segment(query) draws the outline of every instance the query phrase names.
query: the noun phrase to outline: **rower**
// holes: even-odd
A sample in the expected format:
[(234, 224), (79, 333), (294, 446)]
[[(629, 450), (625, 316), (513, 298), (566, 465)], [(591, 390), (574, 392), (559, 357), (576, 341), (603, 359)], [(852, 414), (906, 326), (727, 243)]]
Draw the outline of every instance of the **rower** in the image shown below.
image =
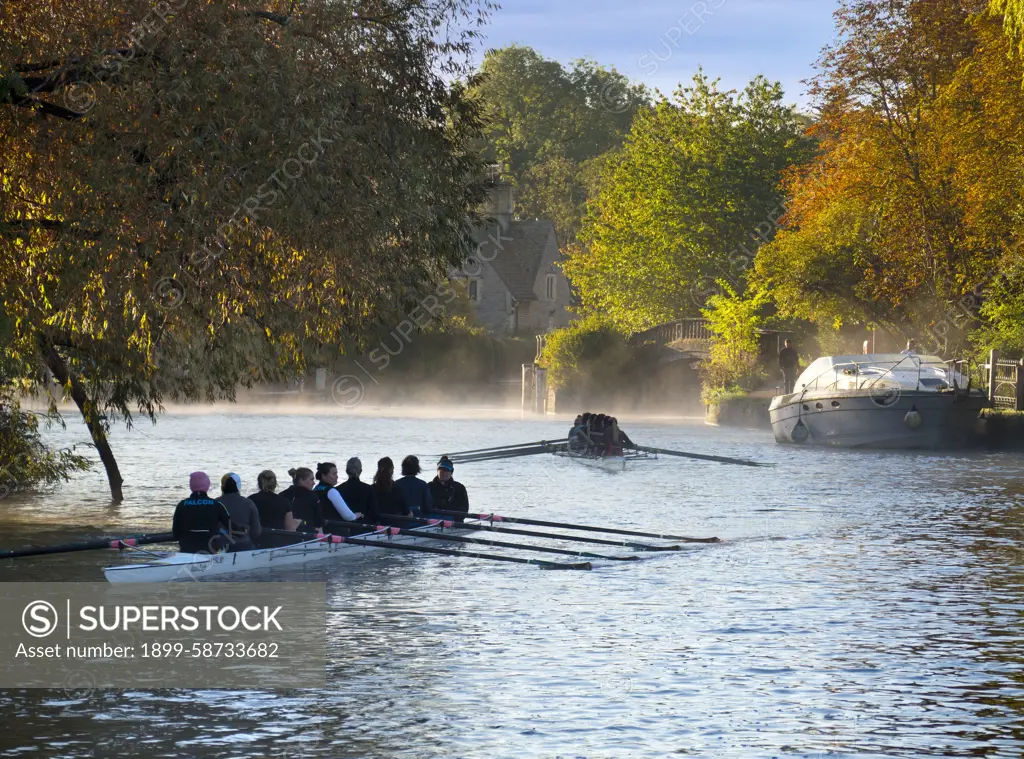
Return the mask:
[(289, 501), (293, 517), (299, 522), (297, 530), (306, 533), (311, 533), (323, 530), (324, 524), (321, 512), (319, 495), (313, 491), (315, 480), (314, 471), (305, 467), (297, 467), (289, 470), (288, 474), (292, 479), (293, 484), (281, 493), (282, 497)]
[(210, 498), (207, 493), (211, 483), (206, 472), (192, 472), (189, 479), (190, 496), (177, 504), (173, 517), (172, 530), (174, 538), (179, 541), (179, 548), (182, 553), (217, 553), (224, 549), (231, 524), (230, 515), (224, 504), (217, 500)]
[[(429, 488), (435, 507), (440, 510), (465, 512), (469, 512), (468, 493), (464, 486), (453, 479), (454, 465), (447, 456), (442, 456), (437, 466), (437, 475), (429, 484)], [(454, 521), (463, 522), (465, 517), (457, 517)]]
[(612, 422), (617, 433), (618, 437), (618, 445), (621, 453), (626, 447), (636, 449), (636, 445), (622, 429), (618, 427), (618, 419), (613, 417)]
[(231, 519), (231, 542), (229, 552), (252, 550), (254, 546), (253, 542), (259, 538), (262, 532), (262, 527), (256, 505), (249, 499), (240, 494), (241, 484), (240, 476), (235, 473), (228, 473), (221, 478), (221, 489), (222, 493), (219, 499), (227, 509)]
[(360, 480), (362, 469), (361, 459), (353, 456), (346, 464), (346, 472), (348, 479), (337, 488), (344, 500), (352, 510), (363, 515), (366, 520), (375, 522), (378, 511), (373, 487), (369, 483), (365, 483)]
[(403, 492), (396, 486), (393, 479), (394, 465), (391, 457), (383, 457), (378, 462), (378, 468), (373, 480), (373, 486), (378, 512), (381, 517), (393, 516), (412, 517), (413, 515), (406, 503)]
[(433, 502), (428, 484), (416, 476), (422, 472), (417, 456), (409, 455), (402, 460), (402, 477), (395, 482), (395, 487), (401, 491), (405, 499), (405, 503), (415, 517), (422, 518), (429, 516)]
[(318, 493), (321, 500), (321, 512), (325, 521), (333, 518), (336, 513), (345, 521), (356, 521), (361, 519), (363, 515), (351, 510), (338, 490), (337, 485), (339, 477), (336, 465), (330, 462), (318, 463), (316, 474), (316, 478), (319, 482), (313, 490)]
[(591, 432), (591, 454), (604, 455), (606, 447), (606, 416), (600, 413), (592, 423)]
[(583, 431), (583, 415), (578, 415), (575, 419), (573, 425), (568, 434), (568, 442), (567, 446), (569, 451), (576, 451), (581, 446), (582, 442), (581, 435)]
[(301, 522), (293, 516), (292, 506), (288, 499), (277, 493), (277, 479), (275, 473), (270, 470), (264, 470), (257, 476), (258, 491), (248, 497), (256, 506), (262, 527), (267, 529), (295, 531)]

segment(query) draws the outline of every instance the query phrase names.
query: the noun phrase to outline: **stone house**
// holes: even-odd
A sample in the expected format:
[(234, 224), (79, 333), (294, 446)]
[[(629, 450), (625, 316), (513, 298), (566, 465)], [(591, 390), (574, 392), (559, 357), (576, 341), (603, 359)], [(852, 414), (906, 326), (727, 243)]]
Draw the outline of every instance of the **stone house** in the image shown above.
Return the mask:
[(467, 290), (478, 322), (489, 331), (498, 335), (530, 335), (541, 334), (567, 326), (573, 317), (569, 310), (571, 295), (568, 281), (564, 273), (556, 263), (561, 260), (554, 223), (549, 220), (514, 220), (512, 187), (501, 184), (493, 189), (485, 215), (491, 220), (484, 228), (477, 231), (478, 248), (466, 261), (461, 269), (452, 272), (452, 277), (466, 280)]

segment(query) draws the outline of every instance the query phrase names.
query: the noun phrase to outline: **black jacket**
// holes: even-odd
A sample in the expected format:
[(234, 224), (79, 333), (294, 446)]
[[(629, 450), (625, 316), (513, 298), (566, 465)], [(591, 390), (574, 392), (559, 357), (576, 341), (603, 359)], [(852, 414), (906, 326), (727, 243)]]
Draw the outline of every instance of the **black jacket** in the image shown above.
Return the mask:
[[(451, 478), (447, 483), (443, 483), (436, 476), (429, 484), (430, 493), (433, 499), (434, 507), (439, 510), (450, 511), (468, 512), (469, 508), (468, 495), (466, 488), (460, 483)], [(454, 520), (460, 522), (464, 519), (459, 517)]]
[(397, 487), (393, 485), (389, 490), (385, 490), (375, 485), (373, 487), (379, 516), (391, 515), (404, 516), (408, 514), (410, 510), (405, 500), (403, 492)]
[(298, 485), (293, 485), (281, 492), (281, 496), (290, 502), (293, 517), (301, 521), (298, 530), (304, 532), (313, 532), (317, 529), (322, 529), (324, 524), (320, 506), (320, 497), (318, 493)]
[(177, 504), (172, 521), (173, 537), (179, 541), (180, 550), (185, 553), (214, 552), (224, 545), (222, 535), (226, 536), (230, 531), (231, 522), (229, 512), (223, 503), (210, 497), (204, 492), (192, 492), (190, 496)]
[(281, 530), (285, 529), (285, 517), (292, 509), (291, 501), (280, 494), (262, 491), (253, 494), (248, 497), (257, 507), (260, 522), (263, 528)]
[(357, 478), (351, 477), (344, 482), (339, 484), (337, 488), (346, 503), (353, 512), (362, 513), (364, 521), (371, 521), (377, 518), (378, 510), (376, 496), (372, 485), (361, 481)]
[(778, 356), (778, 364), (781, 369), (794, 369), (798, 368), (799, 362), (799, 357), (797, 351), (793, 348), (790, 347), (781, 349)]

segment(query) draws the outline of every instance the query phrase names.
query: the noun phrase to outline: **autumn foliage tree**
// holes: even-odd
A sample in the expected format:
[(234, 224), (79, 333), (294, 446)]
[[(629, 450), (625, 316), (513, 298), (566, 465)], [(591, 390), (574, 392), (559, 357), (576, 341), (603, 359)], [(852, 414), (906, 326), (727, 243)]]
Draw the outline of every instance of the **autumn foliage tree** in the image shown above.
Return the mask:
[(980, 302), (997, 277), (1018, 234), (1022, 197), (1024, 110), (1021, 63), (1001, 29), (1001, 19), (985, 14), (983, 5), (964, 0), (846, 0), (837, 13), (841, 42), (824, 54), (815, 86), (823, 110), (814, 131), (821, 148), (815, 161), (788, 173), (789, 214), (775, 242), (759, 252), (751, 281), (772, 294), (783, 316), (801, 317), (831, 327), (847, 322), (869, 322), (885, 326), (893, 333), (926, 337), (929, 348), (939, 352), (964, 344), (966, 333), (977, 324)]
[(191, 0), (106, 2), (102, 0), (8, 0), (0, 8), (0, 301), (12, 329), (5, 357), (42, 388), (56, 381), (79, 407), (105, 465), (114, 499), (121, 500), (121, 478), (105, 436), (112, 420), (140, 412), (153, 417), (164, 400), (232, 398), (237, 385), (291, 377), (415, 303), (468, 250), (471, 213), (483, 196), (483, 163), (470, 144), (480, 136), (479, 110), (451, 80), (467, 73), (467, 54), (490, 4), (464, 0)]

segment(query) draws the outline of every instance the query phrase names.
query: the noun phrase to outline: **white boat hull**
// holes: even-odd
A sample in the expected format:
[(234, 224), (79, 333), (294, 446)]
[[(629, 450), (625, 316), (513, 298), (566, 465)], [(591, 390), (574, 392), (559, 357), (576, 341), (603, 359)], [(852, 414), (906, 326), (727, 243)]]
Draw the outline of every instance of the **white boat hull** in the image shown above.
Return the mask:
[(588, 455), (563, 451), (557, 451), (554, 455), (572, 460), (584, 465), (610, 472), (623, 472), (631, 462), (641, 459), (656, 458), (645, 454), (639, 455), (631, 454), (627, 456), (619, 455), (604, 456)]
[[(286, 566), (303, 565), (326, 560), (351, 560), (361, 558), (371, 553), (379, 553), (388, 549), (320, 539), (314, 539), (287, 546), (209, 555), (205, 554), (173, 553), (146, 563), (132, 563), (106, 567), (102, 570), (107, 580), (112, 583), (129, 582), (149, 583), (212, 579), (229, 575)], [(385, 543), (426, 544), (441, 542), (431, 538), (403, 535), (391, 535), (379, 532), (351, 536), (360, 540)], [(432, 526), (415, 528), (420, 531), (463, 535), (475, 531), (470, 527), (455, 527)]]
[[(772, 402), (769, 410), (774, 436), (778, 443), (864, 448), (899, 449), (935, 449), (970, 445), (976, 437), (975, 428), (979, 411), (987, 404), (984, 395), (977, 391), (956, 400), (953, 392), (904, 391), (897, 397), (893, 398), (856, 391), (831, 391), (778, 396)], [(918, 411), (920, 424), (914, 428), (913, 410)], [(806, 428), (806, 434), (797, 428), (799, 422)]]

